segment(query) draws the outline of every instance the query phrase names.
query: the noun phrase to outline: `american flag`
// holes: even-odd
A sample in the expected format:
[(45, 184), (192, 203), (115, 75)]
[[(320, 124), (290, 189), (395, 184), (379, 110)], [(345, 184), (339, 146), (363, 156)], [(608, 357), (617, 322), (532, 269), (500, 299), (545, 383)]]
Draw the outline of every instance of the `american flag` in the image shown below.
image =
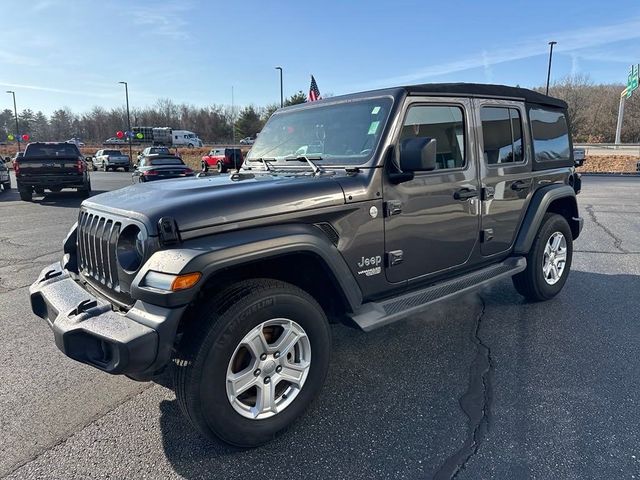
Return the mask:
[(309, 97), (309, 101), (315, 101), (321, 99), (320, 91), (319, 90), (315, 79), (313, 75), (311, 75), (311, 82), (309, 94), (308, 99)]

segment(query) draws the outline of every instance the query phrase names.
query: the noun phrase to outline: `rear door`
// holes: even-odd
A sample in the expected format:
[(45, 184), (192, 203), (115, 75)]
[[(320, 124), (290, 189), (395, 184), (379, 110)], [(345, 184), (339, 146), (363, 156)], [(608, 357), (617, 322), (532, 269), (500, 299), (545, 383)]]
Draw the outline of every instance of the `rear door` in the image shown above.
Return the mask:
[(526, 109), (523, 103), (499, 100), (475, 99), (477, 122), (479, 127), (478, 146), (480, 151), (482, 188), (482, 204), (481, 251), (483, 256), (490, 256), (508, 251), (513, 243), (532, 188), (530, 140), (526, 120)]
[(386, 273), (389, 282), (399, 282), (409, 280), (421, 281), (426, 277), (456, 270), (467, 266), (478, 239), (479, 219), (479, 188), (475, 156), (472, 104), (470, 99), (462, 98), (424, 98), (417, 97), (409, 99), (402, 116), (403, 120), (395, 139), (397, 144), (410, 137), (427, 137), (437, 140), (437, 166), (434, 171), (416, 172), (413, 179), (396, 185), (386, 179), (384, 184)]

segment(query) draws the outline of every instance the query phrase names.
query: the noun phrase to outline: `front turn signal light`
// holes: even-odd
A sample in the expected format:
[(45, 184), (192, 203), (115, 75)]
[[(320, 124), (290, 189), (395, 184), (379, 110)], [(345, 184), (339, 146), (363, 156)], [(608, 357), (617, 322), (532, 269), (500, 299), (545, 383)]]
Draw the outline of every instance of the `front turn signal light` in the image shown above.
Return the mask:
[(177, 291), (187, 289), (192, 287), (197, 284), (201, 277), (201, 273), (197, 272), (193, 272), (195, 273), (190, 273), (176, 276), (171, 285), (171, 291)]

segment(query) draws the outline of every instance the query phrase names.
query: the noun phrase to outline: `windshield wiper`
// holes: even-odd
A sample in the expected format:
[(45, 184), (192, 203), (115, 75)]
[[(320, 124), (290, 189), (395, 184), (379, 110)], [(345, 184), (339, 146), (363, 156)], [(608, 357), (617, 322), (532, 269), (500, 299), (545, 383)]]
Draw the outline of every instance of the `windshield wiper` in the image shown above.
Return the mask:
[(312, 156), (312, 158), (306, 155), (300, 155), (296, 156), (284, 157), (284, 161), (293, 161), (306, 162), (310, 166), (313, 171), (313, 174), (316, 175), (322, 173), (324, 173), (324, 169), (314, 162), (313, 160), (318, 161), (322, 161), (322, 156)]
[(257, 158), (247, 159), (251, 162), (260, 162), (264, 165), (266, 170), (269, 171), (274, 171), (273, 165), (272, 161), (273, 162), (277, 160), (274, 158), (268, 158), (261, 157)]

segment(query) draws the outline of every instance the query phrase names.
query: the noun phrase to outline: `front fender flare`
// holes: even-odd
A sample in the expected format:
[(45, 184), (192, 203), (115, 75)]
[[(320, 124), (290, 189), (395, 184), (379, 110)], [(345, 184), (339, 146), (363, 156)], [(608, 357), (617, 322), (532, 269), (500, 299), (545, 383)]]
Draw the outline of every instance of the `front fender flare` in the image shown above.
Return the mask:
[(315, 255), (322, 261), (334, 278), (350, 309), (356, 309), (362, 302), (362, 294), (345, 261), (337, 249), (321, 231), (312, 225), (304, 224), (285, 224), (287, 225), (269, 226), (216, 234), (187, 241), (176, 248), (155, 252), (136, 275), (131, 286), (131, 293), (134, 298), (163, 306), (175, 306), (187, 304), (192, 301), (198, 292), (198, 287), (176, 292), (161, 292), (139, 287), (148, 270), (178, 275), (183, 273), (202, 272), (203, 278), (197, 285), (201, 285), (218, 272), (228, 268), (292, 253), (307, 253)]

